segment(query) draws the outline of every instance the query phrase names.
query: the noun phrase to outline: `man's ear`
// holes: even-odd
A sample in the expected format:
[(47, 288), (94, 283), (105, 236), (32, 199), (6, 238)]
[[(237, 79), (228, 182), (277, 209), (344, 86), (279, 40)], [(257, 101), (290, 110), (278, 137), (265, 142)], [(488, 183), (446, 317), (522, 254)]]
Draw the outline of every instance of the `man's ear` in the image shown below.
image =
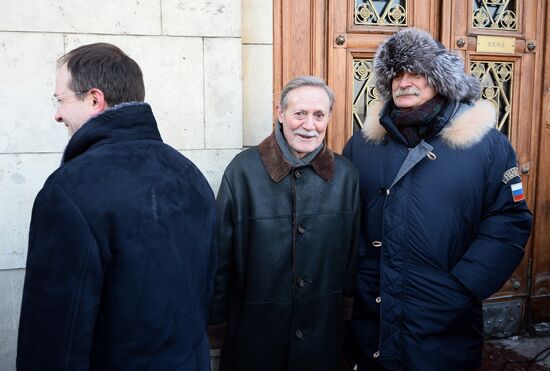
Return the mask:
[(96, 88), (92, 88), (88, 93), (89, 93), (93, 110), (97, 112), (97, 113), (101, 113), (102, 112), (108, 108), (108, 105), (105, 99), (104, 95), (102, 91)]
[(279, 122), (283, 123), (283, 118), (284, 118), (282, 110), (280, 105), (277, 105), (276, 107), (277, 117)]

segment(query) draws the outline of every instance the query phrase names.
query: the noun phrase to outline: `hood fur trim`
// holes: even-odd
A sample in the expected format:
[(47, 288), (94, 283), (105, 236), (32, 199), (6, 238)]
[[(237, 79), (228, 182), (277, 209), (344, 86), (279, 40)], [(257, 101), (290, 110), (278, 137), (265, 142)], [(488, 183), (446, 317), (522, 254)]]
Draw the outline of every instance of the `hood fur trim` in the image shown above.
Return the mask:
[(407, 28), (396, 33), (381, 44), (376, 53), (373, 64), (376, 80), (376, 86), (384, 100), (391, 100), (391, 84), (394, 77), (401, 72), (411, 72), (425, 75), (429, 84), (440, 94), (450, 101), (473, 102), (480, 98), (481, 87), (479, 81), (473, 76), (467, 75), (464, 71), (464, 61), (457, 55), (450, 52), (438, 41), (434, 39), (428, 32), (414, 28)]
[(479, 99), (471, 109), (467, 108), (461, 112), (457, 112), (451, 121), (449, 125), (442, 129), (439, 135), (451, 148), (462, 149), (469, 148), (480, 142), (485, 135), (495, 126), (497, 114), (494, 104), (489, 101)]
[[(485, 100), (479, 100), (473, 106), (461, 105), (449, 124), (444, 127), (439, 134), (438, 134), (449, 147), (456, 149), (464, 149), (469, 148), (480, 142), (485, 135), (495, 126), (496, 120), (496, 109), (493, 103)], [(384, 139), (387, 134), (386, 130), (380, 123), (380, 113), (385, 105), (379, 101), (372, 106), (370, 115), (366, 118), (362, 132), (362, 134), (366, 141), (378, 144)]]
[(370, 111), (368, 115), (365, 120), (362, 131), (363, 136), (367, 141), (371, 141), (378, 144), (383, 140), (387, 132), (385, 128), (380, 124), (380, 114), (384, 107), (384, 103), (380, 101), (374, 101), (370, 107)]
[[(287, 162), (278, 145), (273, 131), (272, 134), (258, 145), (258, 150), (262, 161), (266, 170), (273, 181), (278, 182), (282, 180), (291, 170), (293, 166)], [(334, 172), (335, 164), (333, 152), (324, 145), (317, 155), (311, 160), (310, 164), (317, 175), (318, 175), (326, 181), (331, 181)]]

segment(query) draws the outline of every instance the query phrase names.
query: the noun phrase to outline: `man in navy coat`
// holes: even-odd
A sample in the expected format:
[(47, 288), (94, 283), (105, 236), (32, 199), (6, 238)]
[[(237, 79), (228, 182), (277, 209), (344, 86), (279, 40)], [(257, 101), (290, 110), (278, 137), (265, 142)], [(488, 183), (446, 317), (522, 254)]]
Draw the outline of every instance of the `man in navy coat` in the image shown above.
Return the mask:
[(67, 126), (71, 138), (64, 152), (61, 166), (50, 176), (35, 200), (31, 221), (26, 272), (19, 330), (17, 362), (17, 370), (210, 370), (210, 362), (206, 328), (207, 306), (210, 296), (214, 268), (215, 203), (212, 191), (198, 168), (174, 149), (163, 143), (149, 104), (143, 103), (145, 94), (142, 74), (138, 64), (114, 45), (99, 43), (80, 47), (59, 58), (54, 98), (57, 108), (55, 120)]
[(362, 206), (362, 231), (358, 255), (358, 267), (353, 318), (353, 327), (361, 348), (358, 370), (453, 370), (460, 371), (475, 370), (480, 366), (482, 342), (482, 301), (500, 289), (521, 261), (530, 232), (532, 216), (527, 207), (514, 151), (505, 135), (494, 128), (496, 113), (494, 103), (488, 100), (479, 100), (481, 89), (477, 79), (464, 73), (464, 61), (448, 51), (428, 33), (417, 29), (405, 29), (392, 36), (379, 47), (374, 60), (377, 90), (380, 96), (379, 104), (371, 106), (363, 130), (355, 134), (346, 145), (343, 153), (359, 168)]

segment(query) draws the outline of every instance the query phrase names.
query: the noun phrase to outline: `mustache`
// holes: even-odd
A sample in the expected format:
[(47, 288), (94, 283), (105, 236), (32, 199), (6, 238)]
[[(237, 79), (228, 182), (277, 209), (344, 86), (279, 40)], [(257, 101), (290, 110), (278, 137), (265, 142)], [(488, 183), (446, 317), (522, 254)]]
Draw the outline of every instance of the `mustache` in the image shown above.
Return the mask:
[(319, 135), (320, 134), (316, 131), (308, 131), (304, 129), (297, 129), (292, 132), (293, 134), (302, 136), (310, 138), (313, 137), (318, 137)]
[(420, 91), (418, 88), (414, 87), (410, 87), (408, 88), (400, 88), (400, 89), (396, 91), (395, 96), (398, 97), (405, 95), (414, 95), (418, 96), (420, 95)]

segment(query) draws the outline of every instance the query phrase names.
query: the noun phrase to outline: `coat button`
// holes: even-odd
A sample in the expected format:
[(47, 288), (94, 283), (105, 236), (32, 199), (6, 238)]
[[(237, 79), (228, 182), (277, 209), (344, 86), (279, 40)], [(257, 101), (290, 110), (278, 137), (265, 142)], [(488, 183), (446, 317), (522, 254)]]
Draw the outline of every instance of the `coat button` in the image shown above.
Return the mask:
[(294, 173), (294, 177), (297, 179), (299, 179), (301, 176), (301, 172), (299, 171), (295, 171)]
[(298, 328), (295, 332), (295, 336), (299, 339), (302, 339), (304, 335), (302, 331), (299, 329)]
[(300, 277), (297, 281), (297, 285), (301, 288), (303, 288), (305, 285), (306, 284), (304, 279)]
[(374, 358), (378, 358), (380, 355), (380, 351), (376, 351), (373, 355)]
[(380, 241), (373, 241), (372, 244), (372, 246), (376, 248), (380, 248), (382, 246), (382, 242)]
[(384, 187), (382, 188), (380, 188), (379, 192), (381, 195), (385, 195), (386, 196), (390, 194), (390, 190)]
[(379, 304), (383, 301), (382, 300), (381, 297), (377, 297), (375, 300), (376, 303)]
[(299, 226), (298, 225), (297, 230), (300, 234), (303, 234), (305, 232), (305, 228), (303, 226)]

